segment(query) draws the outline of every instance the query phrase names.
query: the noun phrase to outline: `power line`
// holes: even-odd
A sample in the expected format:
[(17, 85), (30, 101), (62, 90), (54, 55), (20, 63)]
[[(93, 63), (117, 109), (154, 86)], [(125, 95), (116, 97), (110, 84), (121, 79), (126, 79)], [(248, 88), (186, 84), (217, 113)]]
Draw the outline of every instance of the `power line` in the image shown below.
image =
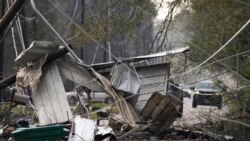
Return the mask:
[[(198, 65), (192, 69), (188, 71), (178, 75), (179, 76), (185, 75), (197, 69), (207, 62), (211, 59), (216, 55), (230, 43), (243, 29), (250, 23), (250, 19), (235, 33), (220, 49), (219, 49), (209, 57), (203, 62)], [(176, 77), (178, 76), (174, 76), (172, 78)]]
[(211, 65), (225, 60), (228, 59), (235, 57), (239, 55), (240, 55), (250, 52), (250, 50), (248, 50), (246, 51), (232, 55), (221, 59), (206, 65), (205, 65), (201, 67), (206, 67)]
[[(235, 38), (241, 31), (245, 26), (234, 35), (236, 36), (234, 36), (219, 50), (211, 56), (205, 61), (202, 64), (198, 65), (195, 69), (191, 69), (194, 70), (196, 69), (205, 63), (212, 58), (230, 42), (231, 42), (231, 40)], [(89, 34), (77, 24), (74, 21), (71, 23), (76, 24), (74, 25), (78, 28), (86, 35), (96, 43), (100, 45), (100, 47), (102, 47), (105, 51), (109, 51), (103, 47), (102, 44), (101, 44)], [(63, 11), (54, 5), (51, 1), (51, 0), (48, 1), (56, 8), (66, 17), (69, 19), (70, 19)], [(137, 94), (133, 95), (131, 97), (127, 97), (123, 99), (123, 100), (133, 97), (137, 95), (138, 95), (140, 94)], [(112, 54), (113, 57), (118, 59), (119, 61), (119, 58), (118, 58)], [(182, 101), (177, 98), (179, 102), (180, 102), (184, 103)], [(246, 23), (248, 24), (250, 20)], [(119, 102), (118, 100), (117, 102)]]
[[(203, 66), (201, 66), (201, 68), (208, 67), (209, 66), (217, 63), (225, 60), (228, 59), (235, 57), (239, 55), (240, 55), (250, 52), (250, 50), (248, 50), (246, 51), (232, 55), (221, 59), (208, 64)], [(228, 72), (229, 71), (225, 71), (220, 74), (215, 75), (215, 76), (204, 79), (203, 80), (190, 83), (185, 83), (185, 85), (195, 84), (202, 81), (211, 79), (212, 78), (219, 76)]]
[(74, 20), (76, 12), (76, 10), (78, 6), (79, 0), (76, 0), (75, 5), (75, 6), (71, 20), (69, 24), (66, 32), (64, 36), (64, 38), (66, 38), (70, 29), (70, 28), (72, 24), (73, 19)]

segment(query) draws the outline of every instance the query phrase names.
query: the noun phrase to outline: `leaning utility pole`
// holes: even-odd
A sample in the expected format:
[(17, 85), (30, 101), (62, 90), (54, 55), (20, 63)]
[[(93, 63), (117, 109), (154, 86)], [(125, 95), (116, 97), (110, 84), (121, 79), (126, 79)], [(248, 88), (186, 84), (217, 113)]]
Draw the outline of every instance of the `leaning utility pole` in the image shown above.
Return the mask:
[[(83, 26), (84, 22), (84, 19), (85, 15), (84, 17), (85, 13), (85, 0), (82, 0), (81, 7), (82, 5), (81, 18), (81, 22), (80, 22)], [(86, 52), (85, 46), (81, 45), (80, 50), (80, 58), (85, 61), (86, 61), (86, 54), (85, 56)]]
[[(23, 20), (21, 23), (21, 29), (22, 31), (20, 32), (24, 33), (21, 35), (23, 35), (23, 39), (25, 47), (26, 48), (28, 48), (29, 44), (29, 39), (28, 35), (27, 26), (26, 20)], [(21, 15), (25, 17), (26, 15), (26, 13), (24, 7), (20, 12), (22, 12), (19, 14), (23, 14)]]
[(1, 35), (4, 31), (6, 27), (7, 27), (17, 14), (24, 6), (27, 1), (28, 0), (18, 0), (14, 2), (10, 7), (3, 16), (0, 21), (0, 33)]
[(108, 51), (109, 57), (108, 61), (111, 62), (111, 49), (110, 36), (111, 29), (110, 24), (111, 11), (110, 10), (110, 0), (106, 1), (108, 2), (107, 6), (108, 4), (108, 42), (107, 43), (108, 49), (109, 53)]
[[(3, 41), (1, 42), (0, 43), (0, 82), (3, 78), (3, 63), (4, 55), (3, 57), (4, 53), (4, 40), (1, 40), (3, 38), (4, 34), (4, 32), (1, 32), (0, 34), (0, 41)], [(3, 15), (4, 16), (6, 5), (5, 1), (3, 0), (2, 2), (1, 9), (1, 13), (0, 17), (2, 20)], [(2, 102), (2, 92), (0, 89), (0, 102)]]
[(103, 58), (104, 62), (111, 62), (111, 50), (110, 35), (111, 30), (110, 23), (111, 12), (110, 9), (110, 0), (107, 0), (107, 29), (105, 29), (107, 37), (107, 41), (105, 45), (103, 46), (107, 49), (105, 51), (104, 49), (104, 54)]

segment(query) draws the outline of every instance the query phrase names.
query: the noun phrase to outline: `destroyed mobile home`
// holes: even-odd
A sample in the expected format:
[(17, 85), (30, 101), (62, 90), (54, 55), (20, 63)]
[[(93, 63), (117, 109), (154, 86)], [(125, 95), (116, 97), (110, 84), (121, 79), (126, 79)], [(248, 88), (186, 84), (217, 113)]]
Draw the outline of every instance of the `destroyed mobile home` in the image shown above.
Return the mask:
[[(15, 141), (29, 140), (34, 138), (48, 140), (57, 139), (80, 140), (81, 138), (85, 140), (91, 140), (108, 137), (115, 138), (115, 131), (126, 132), (136, 129), (153, 132), (154, 133), (164, 131), (169, 128), (176, 119), (182, 107), (182, 103), (175, 99), (181, 99), (181, 95), (179, 91), (173, 91), (173, 96), (166, 96), (166, 83), (165, 81), (168, 76), (170, 67), (168, 63), (140, 66), (135, 65), (138, 60), (143, 60), (147, 58), (154, 58), (160, 56), (145, 56), (141, 58), (132, 58), (128, 61), (112, 63), (109, 63), (111, 67), (105, 71), (101, 71), (100, 65), (86, 67), (75, 64), (75, 61), (70, 54), (66, 54), (65, 47), (60, 47), (51, 42), (41, 41), (34, 41), (29, 48), (22, 52), (15, 60), (16, 65), (20, 68), (16, 75), (16, 90), (13, 94), (11, 101), (14, 103), (27, 104), (33, 105), (37, 115), (39, 123), (39, 127), (28, 128), (23, 127), (9, 133)], [(119, 114), (115, 115), (108, 115), (108, 112), (98, 112), (98, 121), (89, 119), (90, 110), (86, 98), (83, 94), (86, 89), (96, 92), (104, 92), (112, 96), (119, 110)], [(62, 79), (62, 77), (66, 78), (78, 84), (76, 91), (79, 105), (82, 109), (81, 115), (74, 115), (68, 102)], [(57, 58), (51, 59), (51, 56), (62, 56)], [(106, 124), (105, 120), (110, 120), (110, 124)], [(107, 74), (112, 74), (109, 81)], [(57, 55), (62, 51), (64, 55)], [(96, 66), (98, 71), (94, 70)]]
[[(109, 139), (110, 140), (124, 139), (137, 133), (146, 133), (153, 135), (169, 130), (170, 127), (177, 118), (181, 116), (183, 104), (182, 101), (182, 92), (168, 84), (168, 80), (170, 73), (170, 63), (149, 64), (146, 60), (184, 52), (190, 48), (186, 47), (150, 55), (119, 59), (118, 58), (113, 62), (90, 65), (86, 65), (82, 60), (77, 57), (73, 50), (60, 36), (36, 8), (33, 0), (31, 0), (32, 7), (35, 12), (55, 34), (61, 41), (64, 46), (60, 46), (52, 42), (44, 41), (35, 41), (15, 59), (15, 63), (18, 69), (17, 73), (1, 81), (0, 82), (0, 88), (2, 89), (15, 83), (15, 89), (13, 89), (10, 99), (11, 104), (10, 109), (19, 104), (31, 106), (34, 110), (38, 120), (34, 125), (25, 120), (20, 120), (12, 124), (7, 118), (1, 134), (4, 138), (19, 141), (67, 140), (72, 141), (87, 140), (85, 141)], [(115, 102), (102, 110), (91, 111), (89, 103), (90, 99), (89, 92), (104, 92), (113, 98)], [(62, 77), (76, 84), (75, 91), (77, 98), (77, 107), (72, 109), (68, 101)], [(109, 113), (115, 104), (119, 110), (118, 114)], [(96, 121), (90, 118), (90, 113), (96, 113), (98, 117)], [(80, 113), (76, 114), (75, 109), (80, 109)], [(0, 24), (1, 30), (7, 27)], [(13, 18), (18, 10), (12, 15), (9, 19)], [(27, 1), (16, 1), (24, 4)], [(4, 17), (1, 22), (4, 22)]]

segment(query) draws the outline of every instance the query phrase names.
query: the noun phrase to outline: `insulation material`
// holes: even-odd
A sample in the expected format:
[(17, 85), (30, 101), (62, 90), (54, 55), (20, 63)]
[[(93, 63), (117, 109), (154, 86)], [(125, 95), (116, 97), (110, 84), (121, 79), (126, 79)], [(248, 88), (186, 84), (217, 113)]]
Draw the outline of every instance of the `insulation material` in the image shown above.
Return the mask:
[(76, 116), (74, 119), (74, 126), (72, 127), (74, 131), (74, 136), (71, 131), (71, 133), (70, 133), (68, 141), (83, 141), (81, 140), (88, 141), (94, 141), (96, 125), (96, 121), (91, 120), (89, 119), (81, 118), (80, 116)]
[(44, 41), (33, 41), (28, 48), (21, 53), (15, 60), (16, 65), (19, 66), (26, 66), (28, 62), (29, 63), (34, 62), (41, 58), (47, 54), (49, 54), (55, 52), (59, 47), (58, 45), (52, 42)]
[(32, 99), (38, 116), (39, 122), (40, 125), (44, 125), (63, 122), (67, 121), (73, 118), (68, 102), (61, 77), (60, 77), (58, 69), (55, 63), (51, 63), (43, 69), (43, 74), (41, 78), (40, 77), (40, 81), (37, 85), (37, 87), (32, 87)]
[(20, 69), (17, 73), (16, 78), (16, 87), (18, 91), (22, 91), (24, 87), (25, 88), (29, 86), (32, 87), (36, 87), (37, 83), (38, 83), (40, 78), (42, 74), (42, 67), (46, 60), (47, 56), (47, 54), (40, 59), (31, 65), (29, 65)]
[(126, 100), (122, 97), (120, 93), (116, 93), (116, 92), (111, 85), (107, 79), (103, 76), (96, 72), (92, 69), (93, 74), (96, 78), (102, 85), (107, 94), (111, 95), (113, 98), (117, 103), (119, 109), (122, 116), (122, 121), (129, 124), (130, 126), (134, 127), (136, 126), (136, 122), (140, 122), (141, 120), (138, 115), (133, 109), (130, 104), (126, 102)]
[(131, 66), (128, 65), (128, 63), (118, 63), (113, 67), (112, 77), (110, 81), (111, 84), (115, 89), (123, 91), (129, 93), (136, 94), (138, 91), (140, 87), (140, 82), (135, 69), (133, 65)]
[(104, 91), (102, 87), (98, 82), (94, 80), (87, 69), (80, 66), (76, 64), (73, 58), (69, 55), (62, 57), (59, 59), (55, 61), (57, 65), (61, 76), (70, 80), (80, 85), (82, 85), (86, 87), (95, 91), (102, 92)]

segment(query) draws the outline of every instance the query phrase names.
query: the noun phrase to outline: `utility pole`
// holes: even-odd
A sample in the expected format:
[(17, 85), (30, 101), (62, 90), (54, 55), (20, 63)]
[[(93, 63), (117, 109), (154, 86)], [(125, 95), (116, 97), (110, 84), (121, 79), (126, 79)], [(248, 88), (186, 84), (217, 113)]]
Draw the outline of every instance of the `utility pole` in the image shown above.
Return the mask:
[[(28, 0), (18, 0), (14, 2), (10, 7), (7, 12), (3, 14), (3, 16), (0, 21), (0, 34), (2, 34), (3, 33), (5, 29), (14, 18), (22, 7), (24, 6), (27, 1)], [(5, 1), (2, 2), (5, 3)], [(6, 3), (5, 6), (6, 8)]]
[(110, 0), (107, 0), (108, 4), (108, 40), (107, 44), (109, 53), (109, 62), (111, 62), (111, 49), (110, 36), (111, 29), (110, 26), (110, 19), (111, 15), (110, 6)]
[[(3, 78), (3, 64), (4, 60), (3, 62), (4, 56), (3, 58), (4, 52), (4, 39), (1, 43), (0, 41), (0, 82)], [(2, 4), (1, 7), (1, 13), (0, 17), (2, 20), (3, 15), (4, 17), (6, 5), (5, 0), (3, 0), (1, 4)], [(0, 90), (0, 104), (2, 101), (2, 94), (3, 96), (2, 90)], [(0, 39), (2, 39), (4, 35), (4, 32), (1, 32), (0, 35)]]
[[(80, 22), (83, 26), (84, 22), (84, 19), (85, 15), (84, 17), (85, 13), (85, 0), (82, 0), (81, 7), (82, 5), (81, 18), (81, 22)], [(85, 52), (85, 46), (81, 45), (80, 50), (80, 58), (86, 62), (87, 60), (85, 58), (85, 54), (86, 50)]]
[[(22, 24), (21, 22), (21, 28), (23, 35), (23, 39), (25, 48), (28, 48), (29, 44), (29, 40), (28, 36), (27, 27), (26, 20), (23, 20)], [(25, 17), (26, 13), (25, 14), (25, 9), (23, 8), (20, 13)]]
[[(104, 30), (107, 32), (107, 41), (105, 45), (104, 46), (107, 50), (104, 50), (104, 57), (103, 55), (104, 62), (111, 62), (111, 50), (110, 35), (111, 29), (109, 23), (110, 25), (110, 19), (111, 15), (110, 8), (110, 0), (107, 0), (107, 20), (108, 24), (107, 25), (107, 29)], [(108, 50), (108, 52), (106, 51)]]

